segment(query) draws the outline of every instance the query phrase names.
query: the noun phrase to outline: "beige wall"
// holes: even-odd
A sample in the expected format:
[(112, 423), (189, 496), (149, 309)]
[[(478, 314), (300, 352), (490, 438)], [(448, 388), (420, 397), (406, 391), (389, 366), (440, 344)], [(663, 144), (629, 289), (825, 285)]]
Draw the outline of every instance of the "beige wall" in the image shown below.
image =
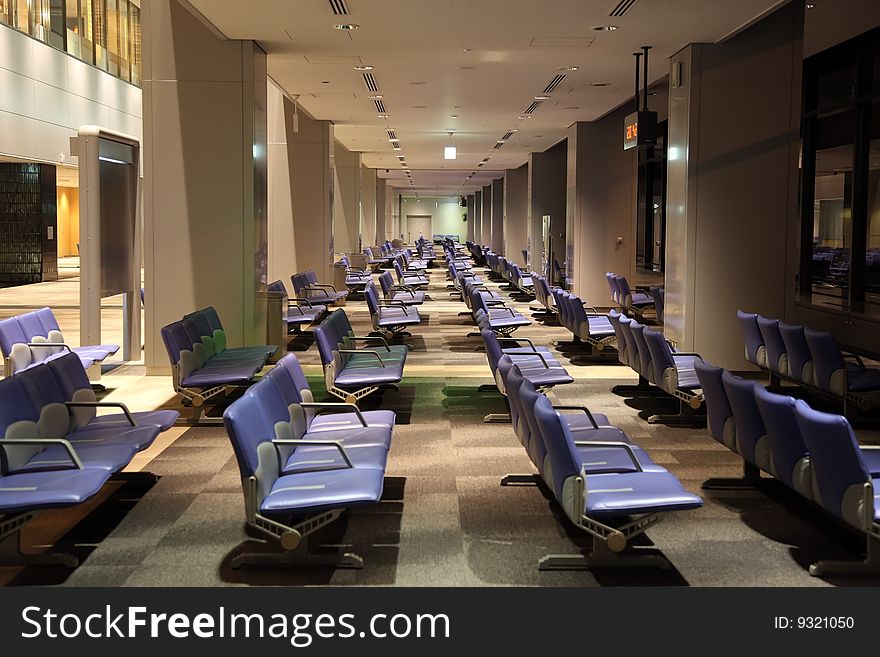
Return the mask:
[(505, 172), (504, 193), (504, 224), (503, 228), (504, 240), (504, 251), (507, 257), (515, 259), (517, 263), (523, 265), (521, 251), (528, 248), (528, 163), (516, 169), (510, 169)]
[(67, 187), (57, 187), (57, 226), (58, 236), (57, 245), (59, 257), (78, 256), (77, 245), (79, 241), (79, 188)]

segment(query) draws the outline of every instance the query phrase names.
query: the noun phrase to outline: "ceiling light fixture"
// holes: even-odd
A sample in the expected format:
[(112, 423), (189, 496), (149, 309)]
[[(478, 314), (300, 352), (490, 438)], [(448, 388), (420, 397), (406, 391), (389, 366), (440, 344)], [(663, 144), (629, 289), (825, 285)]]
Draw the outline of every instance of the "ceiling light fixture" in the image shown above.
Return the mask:
[(381, 94), (371, 94), (367, 97), (372, 100), (379, 100), (383, 99), (383, 95)]
[(402, 150), (401, 149), (401, 147), (398, 143), (393, 145), (393, 150), (398, 151)]
[(444, 160), (453, 160), (457, 159), (457, 151), (456, 147), (452, 144), (453, 132), (450, 130), (449, 135), (450, 144), (444, 147)]
[(377, 118), (382, 119), (386, 119), (390, 118), (390, 115), (388, 114), (379, 114), (378, 113)]
[(536, 95), (535, 97), (534, 95), (534, 100), (539, 101), (543, 101), (548, 100), (552, 97), (548, 95)]
[(371, 65), (357, 65), (353, 67), (353, 69), (359, 71), (369, 71), (374, 69), (375, 68)]
[(355, 30), (359, 28), (360, 26), (356, 24), (337, 24), (333, 26), (336, 30), (348, 31)]
[(557, 69), (560, 71), (575, 71), (579, 70), (579, 66), (564, 66)]
[(590, 86), (595, 87), (606, 87), (610, 85), (610, 83), (606, 82), (594, 82), (590, 83)]
[(599, 25), (592, 28), (595, 31), (615, 31), (619, 28), (614, 25)]
[(458, 119), (459, 117), (459, 115), (454, 114), (450, 116), (452, 117), (450, 118), (454, 119)]
[(533, 117), (530, 115), (519, 115), (517, 118), (521, 120), (530, 119)]

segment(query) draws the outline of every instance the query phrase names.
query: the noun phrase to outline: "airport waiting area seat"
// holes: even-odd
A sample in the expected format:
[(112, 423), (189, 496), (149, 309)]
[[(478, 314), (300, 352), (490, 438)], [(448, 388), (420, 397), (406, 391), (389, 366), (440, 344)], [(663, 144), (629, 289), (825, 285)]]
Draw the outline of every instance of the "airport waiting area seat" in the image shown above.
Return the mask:
[(527, 338), (498, 337), (493, 331), (484, 328), (480, 331), (492, 375), (500, 392), (504, 393), (498, 369), (499, 362), (505, 355), (518, 365), (524, 377), (539, 390), (547, 390), (555, 386), (572, 383), (574, 379), (546, 347), (536, 347), (532, 341)]
[[(686, 491), (675, 476), (652, 461), (646, 452), (630, 440), (622, 430), (607, 424), (607, 418), (594, 414), (586, 407), (556, 407), (524, 377), (518, 365), (505, 356), (499, 364), (511, 406), (512, 423), (539, 475), (509, 475), (502, 480), (502, 485), (535, 484), (540, 478), (573, 526), (593, 537), (593, 548), (586, 554), (545, 556), (539, 562), (540, 570), (564, 570), (603, 567), (649, 567), (670, 568), (669, 562), (660, 555), (640, 553), (640, 549), (632, 547), (633, 540), (659, 521), (662, 513), (696, 509), (703, 505), (701, 498)], [(575, 433), (562, 411), (572, 411), (586, 418), (589, 422)]]
[(797, 493), (806, 500), (817, 505), (866, 537), (866, 556), (864, 561), (818, 561), (810, 566), (810, 574), (816, 576), (840, 574), (880, 573), (880, 503), (875, 493), (880, 477), (880, 447), (860, 445), (846, 417), (814, 410), (804, 401), (770, 391), (755, 381), (745, 379), (698, 359), (694, 365), (705, 395), (710, 436), (742, 458), (744, 467), (742, 479), (709, 479), (703, 485), (704, 489), (754, 487), (761, 486), (761, 473), (767, 474)]
[(307, 299), (313, 303), (323, 304), (328, 305), (343, 301), (348, 297), (348, 291), (341, 291), (331, 284), (325, 284), (319, 283), (315, 271), (308, 270), (303, 272), (292, 275), (291, 280), (297, 297)]
[(642, 289), (632, 290), (625, 276), (611, 272), (607, 272), (606, 277), (611, 293), (612, 301), (618, 305), (624, 314), (643, 320), (646, 311), (655, 310), (655, 302), (653, 296)]
[(785, 380), (843, 401), (844, 416), (851, 405), (863, 410), (880, 408), (880, 369), (866, 366), (859, 355), (842, 351), (831, 332), (817, 330), (802, 325), (788, 324), (779, 320), (740, 310), (737, 314), (744, 340), (746, 359), (771, 375), (771, 383)]
[(530, 276), (533, 283), (533, 290), (536, 301), (540, 304), (541, 308), (535, 310), (533, 316), (545, 319), (553, 317), (557, 317), (558, 310), (555, 304), (553, 289), (549, 284), (545, 277), (533, 271)]
[(267, 284), (267, 289), (270, 293), (281, 295), (286, 301), (286, 305), (282, 312), (282, 318), (289, 331), (300, 332), (303, 326), (317, 322), (327, 311), (327, 306), (322, 304), (313, 304), (309, 299), (296, 297), (290, 299), (285, 285), (280, 279)]
[(365, 300), (370, 314), (373, 330), (388, 337), (410, 335), (406, 327), (416, 326), (422, 322), (418, 309), (402, 300), (390, 300), (380, 297), (375, 285), (371, 280), (364, 289)]
[(395, 260), (393, 262), (393, 266), (398, 279), (398, 285), (402, 287), (408, 287), (414, 289), (419, 289), (428, 285), (430, 280), (424, 275), (417, 273), (411, 273), (405, 272), (399, 261)]
[(85, 370), (95, 364), (103, 362), (106, 358), (117, 353), (119, 347), (113, 344), (71, 347), (67, 344), (52, 310), (47, 307), (37, 310), (0, 320), (0, 346), (4, 359), (5, 374), (9, 376), (41, 363), (60, 357), (69, 352), (77, 354)]
[[(68, 353), (47, 363), (42, 363), (0, 381), (0, 566), (29, 565), (77, 565), (77, 560), (71, 556), (52, 553), (23, 554), (21, 550), (21, 529), (42, 510), (74, 506), (93, 497), (109, 479), (123, 470), (137, 453), (149, 447), (160, 433), (171, 427), (178, 418), (178, 413), (170, 410), (133, 413), (121, 402), (98, 402), (77, 354)], [(97, 409), (114, 408), (120, 412), (97, 416)]]
[[(560, 323), (573, 334), (575, 344), (587, 344), (593, 352), (601, 352), (614, 345), (617, 338), (613, 327), (607, 315), (599, 312), (596, 308), (589, 306), (578, 296), (557, 288), (551, 291), (556, 307), (559, 312)], [(536, 285), (536, 291), (541, 285), (540, 280)]]
[(268, 360), (278, 350), (277, 346), (265, 345), (230, 348), (218, 314), (212, 306), (189, 314), (182, 319), (167, 325), (160, 330), (172, 369), (173, 386), (185, 405), (191, 404), (199, 408), (209, 399), (225, 392), (227, 388), (249, 386)]
[(425, 300), (425, 293), (408, 286), (402, 286), (395, 284), (390, 271), (384, 271), (378, 277), (379, 282), (384, 298), (390, 301), (402, 301), (406, 306), (415, 305), (421, 305)]
[(520, 327), (530, 325), (531, 321), (511, 307), (506, 306), (501, 299), (488, 298), (479, 292), (479, 288), (474, 288), (471, 293), (471, 310), (474, 320), (480, 328), (487, 328), (500, 335), (508, 336)]
[[(338, 309), (313, 330), (323, 367), (326, 388), (329, 393), (349, 403), (353, 403), (385, 386), (395, 386), (401, 382), (409, 348), (405, 345), (390, 345), (380, 336), (359, 336), (355, 334), (344, 310)], [(374, 347), (358, 349), (354, 346), (361, 341), (371, 343)]]
[(367, 283), (373, 279), (370, 272), (358, 267), (352, 266), (348, 255), (343, 255), (334, 265), (345, 268), (345, 284), (350, 294), (360, 294)]
[[(231, 563), (233, 569), (249, 565), (298, 564), (361, 569), (364, 560), (354, 554), (309, 551), (309, 538), (352, 508), (378, 503), (382, 496), (386, 461), (395, 419), (393, 413), (385, 412), (381, 421), (372, 421), (352, 404), (318, 404), (305, 400), (304, 377), (296, 359), (291, 355), (284, 358), (261, 380), (225, 410), (224, 421), (238, 464), (243, 486), (246, 524), (257, 535), (276, 541), (282, 551), (237, 554)], [(329, 418), (333, 421), (320, 426), (319, 418)]]
[(367, 265), (375, 272), (390, 265), (393, 260), (393, 256), (388, 256), (382, 253), (379, 250), (372, 247), (366, 247), (363, 250)]

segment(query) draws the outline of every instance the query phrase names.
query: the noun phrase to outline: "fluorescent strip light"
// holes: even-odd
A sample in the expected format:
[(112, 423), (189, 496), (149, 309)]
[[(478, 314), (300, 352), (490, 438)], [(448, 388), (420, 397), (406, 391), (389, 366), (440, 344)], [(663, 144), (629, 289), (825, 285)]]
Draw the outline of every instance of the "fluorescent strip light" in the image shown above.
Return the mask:
[(455, 146), (446, 146), (444, 150), (444, 159), (449, 160), (455, 160), (457, 157), (457, 150)]

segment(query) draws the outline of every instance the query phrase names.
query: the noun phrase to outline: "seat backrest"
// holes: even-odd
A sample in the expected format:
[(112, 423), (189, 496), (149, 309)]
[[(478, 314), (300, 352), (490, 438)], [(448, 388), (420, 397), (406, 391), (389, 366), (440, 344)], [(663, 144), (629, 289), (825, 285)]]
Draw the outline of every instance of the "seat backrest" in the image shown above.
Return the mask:
[(277, 281), (270, 282), (267, 286), (267, 291), (278, 294), (283, 294), (284, 296), (288, 296), (287, 289), (282, 280), (275, 280)]
[(291, 276), (291, 281), (297, 296), (305, 296), (305, 288), (307, 284), (302, 274), (300, 273), (296, 273)]
[(522, 413), (522, 407), (520, 397), (520, 389), (524, 378), (512, 359), (509, 355), (503, 355), (498, 362), (498, 374), (503, 382), (509, 405), (512, 428), (524, 447), (529, 450), (529, 425)]
[(833, 335), (829, 332), (816, 330), (806, 327), (804, 331), (804, 336), (810, 351), (816, 385), (821, 389), (843, 395), (843, 376), (846, 370), (846, 365), (839, 347)]
[(495, 377), (499, 361), (504, 354), (497, 337), (493, 331), (483, 328), (480, 332), (483, 339), (486, 350), (486, 355), (494, 378)]
[(738, 377), (725, 370), (722, 376), (723, 383), (733, 413), (739, 454), (748, 462), (754, 465), (762, 465), (758, 461), (764, 462), (762, 458), (756, 454), (757, 441), (767, 433), (755, 399), (755, 382)]
[[(277, 478), (278, 468), (277, 455), (273, 455), (275, 447), (270, 444), (274, 436), (274, 428), (266, 416), (258, 398), (260, 391), (256, 385), (250, 388), (239, 398), (226, 408), (223, 414), (224, 423), (234, 451), (242, 478), (254, 476), (262, 470), (261, 466), (272, 465), (272, 456), (275, 456), (275, 474)], [(270, 449), (260, 447), (266, 443)], [(267, 491), (262, 491), (264, 496)]]
[(395, 259), (394, 263), (393, 264), (395, 271), (397, 274), (400, 281), (404, 280), (404, 273), (402, 268), (399, 262)]
[(327, 334), (332, 330), (327, 320), (313, 329), (313, 333), (322, 363), (325, 367), (333, 362), (333, 352), (338, 348), (338, 344)]
[(615, 283), (618, 290), (618, 302), (622, 305), (627, 304), (627, 298), (631, 296), (631, 290), (627, 280), (623, 275), (615, 275)]
[(811, 456), (810, 460), (816, 485), (815, 498), (825, 509), (863, 531), (870, 528), (874, 514), (872, 478), (863, 460), (858, 443), (846, 418), (813, 410), (800, 399), (796, 404), (797, 419), (805, 442)]
[(471, 293), (471, 307), (473, 312), (476, 312), (478, 310), (482, 310), (488, 313), (488, 307), (485, 299), (477, 288), (474, 288)]
[(315, 284), (319, 282), (317, 275), (313, 270), (305, 270), (304, 274), (306, 281), (310, 284)]
[(616, 276), (611, 272), (606, 272), (605, 276), (607, 284), (608, 284), (611, 298), (614, 303), (619, 303), (619, 291), (616, 284)]
[(364, 295), (370, 314), (374, 316), (378, 316), (380, 307), (378, 293), (374, 283), (369, 280), (364, 289)]
[(542, 393), (538, 392), (534, 385), (523, 376), (519, 367), (515, 365), (515, 370), (523, 380), (519, 386), (520, 411), (523, 419), (527, 423), (530, 439), (529, 445), (527, 450), (532, 462), (545, 479), (549, 479), (549, 473), (545, 473), (545, 463), (547, 451), (540, 433), (534, 413), (534, 406), (539, 398), (544, 397)]
[(669, 376), (668, 369), (676, 370), (676, 387), (677, 385), (677, 373), (675, 361), (670, 346), (666, 341), (662, 333), (656, 330), (644, 327), (641, 331), (642, 336), (647, 346), (650, 356), (651, 366), (655, 384), (660, 385)]
[(639, 353), (640, 346), (636, 339), (632, 329), (632, 324), (634, 320), (620, 313), (618, 319), (619, 325), (623, 334), (626, 347), (628, 365), (638, 373), (647, 378), (648, 374), (641, 371), (641, 361)]
[(583, 512), (583, 499), (577, 500), (571, 496), (573, 479), (579, 476), (582, 469), (581, 460), (575, 449), (566, 425), (545, 395), (540, 395), (533, 406), (536, 422), (548, 454), (552, 473), (552, 486), (555, 497), (570, 518), (578, 523)]
[(745, 343), (745, 356), (748, 361), (761, 367), (766, 367), (766, 362), (764, 342), (757, 321), (758, 315), (754, 313), (750, 313), (738, 310), (737, 315)]
[(788, 368), (785, 347), (779, 328), (779, 320), (758, 315), (757, 320), (758, 325), (766, 351), (767, 364), (771, 372), (788, 376), (789, 373)]
[(658, 321), (662, 323), (664, 320), (665, 292), (665, 288), (661, 286), (653, 285), (650, 288), (652, 297), (654, 301), (655, 310)]
[(811, 488), (809, 481), (795, 484), (795, 470), (803, 459), (810, 455), (797, 420), (796, 400), (791, 397), (770, 392), (762, 386), (755, 386), (754, 391), (756, 402), (769, 440), (774, 476), (785, 484), (802, 492)]
[(627, 345), (620, 322), (621, 314), (612, 309), (608, 314), (608, 317), (614, 331), (616, 337), (618, 357), (620, 364), (629, 365)]
[(571, 328), (574, 334), (583, 337), (588, 337), (590, 333), (589, 320), (586, 313), (583, 300), (579, 297), (570, 293), (568, 299), (569, 305), (569, 309), (571, 320)]
[(170, 323), (161, 329), (161, 335), (169, 357), (170, 365), (177, 365), (181, 358), (181, 351), (187, 350), (192, 351), (193, 345), (184, 328), (182, 321), (178, 321)]
[[(40, 419), (40, 409), (35, 404), (24, 383), (24, 378), (29, 376), (30, 369), (20, 374), (0, 380), (0, 441), (4, 438), (39, 438), (37, 424)], [(13, 446), (9, 445), (3, 450), (8, 470), (18, 469), (43, 449), (34, 445)]]
[(392, 276), (389, 271), (384, 271), (378, 278), (381, 287), (386, 298), (393, 296), (393, 289), (394, 285)]
[(723, 369), (710, 364), (697, 357), (694, 361), (694, 368), (703, 392), (707, 416), (707, 424), (710, 435), (717, 441), (736, 451), (735, 436), (735, 428), (733, 422), (733, 414), (722, 379)]
[(788, 373), (793, 379), (815, 386), (814, 380), (812, 358), (805, 336), (803, 325), (791, 325), (780, 321), (778, 327), (784, 346), (787, 357)]
[(644, 377), (653, 383), (659, 383), (660, 380), (656, 378), (652, 363), (652, 355), (644, 336), (645, 326), (635, 320), (631, 320), (629, 326), (633, 339), (637, 346), (636, 351), (638, 355), (638, 366), (637, 371)]
[[(298, 402), (303, 401), (314, 401), (308, 381), (302, 368), (298, 360), (294, 354), (287, 354), (279, 360), (277, 365), (270, 372), (270, 374), (277, 370), (279, 373), (274, 376), (279, 377), (282, 372), (290, 383), (293, 393), (285, 392), (285, 397)], [(282, 390), (286, 390), (286, 385), (278, 383)]]

